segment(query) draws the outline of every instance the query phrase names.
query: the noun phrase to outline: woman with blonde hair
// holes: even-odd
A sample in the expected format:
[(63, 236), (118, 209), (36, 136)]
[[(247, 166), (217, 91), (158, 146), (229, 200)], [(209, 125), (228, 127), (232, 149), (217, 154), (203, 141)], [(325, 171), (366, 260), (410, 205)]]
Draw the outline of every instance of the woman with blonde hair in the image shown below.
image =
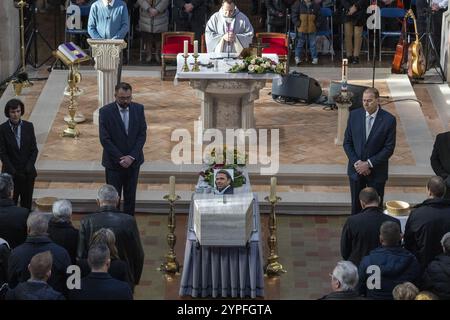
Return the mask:
[[(107, 228), (101, 228), (94, 233), (89, 243), (89, 247), (96, 245), (105, 245), (109, 248), (110, 252), (110, 256), (111, 262), (109, 267), (108, 272), (113, 278), (129, 283), (131, 289), (133, 290), (134, 286), (130, 280), (128, 274), (128, 266), (125, 261), (120, 259), (116, 245), (116, 238), (114, 233), (111, 229)], [(81, 259), (77, 264), (81, 267), (82, 277), (86, 276), (90, 273), (90, 269), (86, 259)]]

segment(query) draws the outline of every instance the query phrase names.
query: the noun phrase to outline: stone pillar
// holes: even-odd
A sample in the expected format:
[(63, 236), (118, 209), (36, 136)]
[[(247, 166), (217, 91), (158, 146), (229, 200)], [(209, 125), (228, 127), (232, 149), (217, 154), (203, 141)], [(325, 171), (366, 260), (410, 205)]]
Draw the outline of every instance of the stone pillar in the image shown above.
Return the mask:
[(338, 119), (337, 132), (337, 136), (335, 139), (335, 144), (341, 146), (343, 145), (344, 135), (345, 137), (345, 132), (349, 115), (349, 109), (352, 103), (351, 102), (347, 103), (337, 103), (336, 101), (336, 105), (338, 108)]
[(0, 1), (0, 82), (12, 75), (17, 68), (20, 62), (20, 41), (19, 18), (19, 9), (14, 7), (14, 1)]
[(265, 86), (266, 80), (255, 80), (251, 79), (239, 80), (232, 80), (202, 79), (200, 80), (191, 80), (190, 84), (196, 91), (197, 95), (201, 101), (201, 112), (202, 130), (210, 128), (217, 128), (222, 130), (229, 129), (236, 129), (240, 128), (245, 129), (254, 128), (255, 124), (254, 115), (254, 101), (259, 98), (259, 91)]
[(446, 76), (447, 83), (450, 83), (450, 6), (447, 10), (443, 15), (441, 34), (441, 53), (440, 62)]
[[(120, 60), (120, 53), (127, 45), (124, 40), (114, 40), (92, 39), (87, 39), (88, 42), (92, 49), (92, 55), (95, 61), (95, 69), (97, 70), (98, 82), (98, 106), (99, 108), (114, 101), (114, 88), (117, 82), (117, 73)], [(93, 118), (94, 120), (94, 124), (98, 125), (98, 108), (94, 113)]]

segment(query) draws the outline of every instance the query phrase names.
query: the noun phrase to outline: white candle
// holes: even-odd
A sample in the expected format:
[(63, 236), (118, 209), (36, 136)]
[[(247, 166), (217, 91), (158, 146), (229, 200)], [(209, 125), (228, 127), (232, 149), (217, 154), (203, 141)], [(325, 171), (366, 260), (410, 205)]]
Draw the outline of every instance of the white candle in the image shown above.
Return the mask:
[(194, 40), (194, 55), (197, 55), (198, 53), (198, 40)]
[(188, 40), (185, 40), (184, 43), (184, 52), (183, 50), (185, 57), (188, 53)]
[(347, 81), (347, 77), (348, 59), (343, 59), (342, 64), (342, 82)]
[(175, 176), (170, 176), (169, 181), (169, 187), (170, 193), (169, 191), (169, 196), (173, 198), (175, 197)]
[(276, 195), (276, 190), (277, 178), (275, 177), (271, 177), (271, 183), (270, 192), (270, 196), (269, 198), (270, 200), (275, 199)]

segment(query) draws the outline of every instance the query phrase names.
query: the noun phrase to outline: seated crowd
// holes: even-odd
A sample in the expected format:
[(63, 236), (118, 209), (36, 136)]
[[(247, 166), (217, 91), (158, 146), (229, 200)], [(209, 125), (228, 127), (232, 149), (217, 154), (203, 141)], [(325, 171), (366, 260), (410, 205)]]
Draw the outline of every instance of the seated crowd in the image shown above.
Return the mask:
[[(249, 16), (256, 16), (252, 21), (259, 21), (262, 27), (254, 28), (266, 32), (275, 32), (289, 35), (295, 42), (293, 47), (295, 62), (298, 65), (307, 59), (314, 64), (318, 64), (318, 51), (334, 54), (335, 51), (343, 51), (350, 63), (359, 64), (359, 57), (364, 40), (368, 40), (369, 31), (366, 27), (366, 23), (370, 14), (366, 13), (371, 4), (370, 0), (257, 0), (252, 2), (251, 9), (244, 5), (244, 1), (232, 0), (181, 0), (177, 1), (123, 0), (127, 5), (130, 22), (130, 32), (127, 41), (139, 38), (140, 42), (139, 50), (143, 62), (149, 63), (153, 61), (157, 64), (161, 64), (161, 33), (169, 31), (186, 31), (195, 32), (195, 40), (202, 41), (208, 21), (217, 10), (217, 6), (234, 5), (236, 11), (240, 11)], [(418, 0), (417, 3), (410, 1), (381, 0), (376, 3), (381, 8), (389, 8), (403, 10), (413, 9), (416, 15), (420, 36), (425, 32), (426, 17), (421, 9), (425, 0)], [(432, 0), (432, 35), (435, 46), (439, 53), (442, 14), (447, 8), (447, 1)], [(399, 17), (382, 16), (381, 29), (392, 32), (383, 44), (389, 46), (391, 51), (395, 51), (395, 45), (398, 40), (398, 34), (402, 27)], [(91, 5), (97, 0), (70, 0), (74, 5)], [(302, 50), (305, 46), (310, 52), (310, 56)], [(332, 11), (321, 11), (323, 7)], [(334, 41), (330, 35), (334, 34)]]

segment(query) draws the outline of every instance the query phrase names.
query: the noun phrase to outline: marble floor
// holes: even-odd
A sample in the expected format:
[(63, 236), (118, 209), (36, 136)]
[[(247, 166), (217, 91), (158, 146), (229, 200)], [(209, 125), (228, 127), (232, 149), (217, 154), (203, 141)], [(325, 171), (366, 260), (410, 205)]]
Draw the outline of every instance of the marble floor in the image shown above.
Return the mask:
[[(347, 159), (341, 146), (336, 146), (333, 141), (337, 131), (337, 111), (325, 110), (322, 105), (311, 104), (307, 106), (295, 105), (285, 105), (275, 102), (270, 95), (271, 82), (260, 92), (260, 98), (255, 103), (256, 129), (279, 129), (279, 156), (281, 164), (346, 164)], [(179, 82), (176, 87), (170, 82), (162, 82), (156, 78), (126, 77), (122, 78), (133, 86), (133, 97), (134, 101), (144, 104), (148, 129), (144, 154), (146, 161), (171, 161), (171, 150), (178, 143), (170, 140), (173, 129), (187, 129), (194, 137), (194, 121), (197, 121), (200, 114), (200, 102), (187, 82)], [(98, 137), (98, 127), (93, 124), (92, 116), (97, 106), (97, 89), (95, 76), (84, 76), (80, 87), (85, 93), (78, 98), (79, 111), (86, 116), (87, 121), (77, 126), (81, 133), (79, 139), (66, 139), (59, 137), (66, 125), (63, 119), (67, 113), (68, 97), (64, 99), (60, 106), (40, 156), (40, 160), (68, 160), (99, 161), (101, 157), (101, 147)], [(396, 113), (394, 104), (389, 104), (384, 108), (395, 115), (398, 121), (397, 142), (394, 155), (391, 159), (393, 165), (413, 165), (414, 160), (402, 129), (401, 120)], [(391, 96), (386, 81), (381, 80), (375, 83), (383, 96)], [(370, 81), (354, 81), (355, 84), (370, 86)], [(323, 79), (322, 86), (327, 91), (330, 82)]]

